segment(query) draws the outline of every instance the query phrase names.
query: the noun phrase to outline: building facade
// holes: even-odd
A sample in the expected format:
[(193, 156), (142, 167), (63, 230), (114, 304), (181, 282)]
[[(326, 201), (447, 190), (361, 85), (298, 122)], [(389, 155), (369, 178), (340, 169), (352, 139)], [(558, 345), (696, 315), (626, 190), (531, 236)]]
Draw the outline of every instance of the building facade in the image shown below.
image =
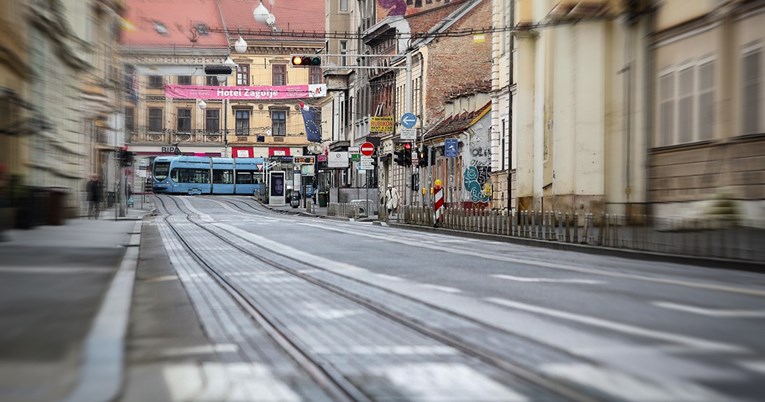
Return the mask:
[(646, 47), (640, 41), (650, 33), (648, 19), (641, 17), (643, 3), (615, 1), (556, 1), (515, 1), (516, 55), (513, 61), (513, 76), (517, 86), (512, 102), (512, 167), (516, 173), (517, 191), (514, 196), (517, 210), (550, 210), (599, 214), (603, 212), (637, 214), (645, 213), (646, 190), (645, 147), (646, 135), (646, 72), (648, 60)]
[[(10, 1), (2, 3), (3, 33), (0, 42), (3, 52), (0, 74), (0, 84), (3, 88), (0, 103), (3, 114), (4, 135), (0, 135), (0, 160), (14, 177), (14, 185), (22, 185), (37, 195), (36, 223), (49, 223), (61, 217), (77, 216), (84, 213), (84, 183), (91, 174), (99, 174), (106, 185), (106, 191), (115, 191), (114, 146), (120, 133), (121, 116), (118, 101), (121, 90), (121, 65), (116, 47), (124, 4), (118, 0), (57, 0), (22, 2)], [(62, 193), (65, 197), (53, 197)]]
[(493, 189), (493, 207), (511, 209), (515, 207), (512, 188), (514, 182), (512, 164), (511, 110), (511, 97), (515, 90), (512, 72), (512, 64), (514, 49), (514, 38), (511, 34), (514, 16), (513, 17), (514, 2), (500, 0), (492, 0), (492, 26), (494, 30), (492, 37), (492, 76), (491, 139), (492, 158), (491, 169), (491, 185)]
[(765, 3), (758, 1), (711, 1), (687, 2), (670, 0), (660, 3), (655, 15), (655, 29), (648, 43), (653, 61), (650, 71), (652, 78), (651, 135), (648, 139), (648, 196), (653, 213), (661, 216), (696, 217), (715, 213), (715, 205), (724, 201), (734, 201), (735, 210), (729, 212), (749, 224), (761, 227), (765, 224), (765, 34), (762, 27), (765, 22)]
[[(134, 20), (145, 14), (162, 15), (166, 20), (145, 22), (123, 39), (123, 50), (126, 60), (135, 70), (134, 89), (127, 120), (131, 135), (130, 148), (145, 157), (175, 153), (233, 157), (288, 157), (305, 155), (309, 144), (299, 102), (317, 107), (318, 99), (326, 95), (325, 87), (320, 94), (308, 90), (309, 85), (321, 85), (323, 80), (320, 66), (296, 67), (291, 62), (291, 54), (315, 54), (326, 46), (323, 38), (301, 38), (270, 35), (285, 30), (289, 26), (291, 31), (320, 30), (323, 24), (312, 17), (324, 13), (323, 4), (305, 1), (297, 11), (291, 6), (274, 5), (261, 20), (253, 19), (253, 5), (242, 2), (206, 2), (194, 5), (137, 3), (128, 13)], [(206, 74), (207, 67), (220, 67), (229, 64), (230, 74)], [(168, 28), (183, 24), (188, 25), (188, 30)], [(183, 7), (183, 13), (179, 12), (171, 7)]]

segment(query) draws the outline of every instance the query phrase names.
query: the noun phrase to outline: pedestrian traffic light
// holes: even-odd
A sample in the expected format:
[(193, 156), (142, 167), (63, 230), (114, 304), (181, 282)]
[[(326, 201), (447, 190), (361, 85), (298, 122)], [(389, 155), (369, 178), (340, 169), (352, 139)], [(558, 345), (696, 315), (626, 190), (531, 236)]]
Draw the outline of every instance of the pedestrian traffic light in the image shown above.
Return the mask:
[(321, 66), (321, 57), (317, 56), (294, 55), (291, 59), (292, 65), (296, 67), (317, 66)]

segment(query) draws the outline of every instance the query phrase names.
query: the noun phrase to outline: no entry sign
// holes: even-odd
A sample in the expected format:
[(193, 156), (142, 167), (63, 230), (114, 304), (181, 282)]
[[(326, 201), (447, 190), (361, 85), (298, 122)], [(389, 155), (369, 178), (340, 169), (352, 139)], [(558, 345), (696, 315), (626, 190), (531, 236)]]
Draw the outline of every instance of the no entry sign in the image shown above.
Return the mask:
[(374, 154), (375, 148), (373, 144), (369, 142), (364, 142), (360, 147), (360, 151), (362, 155), (367, 156), (371, 156)]

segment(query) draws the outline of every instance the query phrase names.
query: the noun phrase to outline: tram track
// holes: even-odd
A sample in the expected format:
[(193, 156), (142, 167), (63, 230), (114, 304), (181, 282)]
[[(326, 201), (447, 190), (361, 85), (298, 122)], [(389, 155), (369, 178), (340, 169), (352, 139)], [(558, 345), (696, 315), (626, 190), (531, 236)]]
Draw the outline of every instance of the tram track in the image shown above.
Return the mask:
[[(462, 340), (457, 337), (429, 327), (416, 320), (391, 310), (380, 304), (354, 293), (295, 269), (264, 255), (256, 250), (274, 254), (311, 268), (338, 275), (321, 267), (273, 251), (222, 228), (213, 229), (194, 220), (191, 212), (182, 207), (176, 197), (170, 197), (178, 210), (184, 215), (186, 220), (232, 247), (247, 255), (281, 271), (289, 274), (341, 297), (363, 308), (446, 346), (453, 348), (466, 356), (477, 359), (483, 363), (519, 380), (552, 393), (566, 400), (580, 402), (593, 402), (605, 399), (614, 400), (591, 390), (584, 391), (567, 383), (546, 377), (530, 369)], [(166, 213), (164, 220), (178, 238), (195, 258), (238, 303), (261, 324), (271, 337), (330, 394), (340, 400), (366, 401), (370, 400), (366, 394), (329, 365), (302, 349), (299, 341), (290, 338), (290, 334), (284, 332), (275, 321), (255, 303), (232, 281), (210, 264), (186, 241), (181, 233), (169, 220), (171, 212), (165, 203), (164, 197), (157, 197)], [(268, 212), (259, 210), (245, 201), (222, 199), (245, 214), (252, 213), (244, 209), (241, 204), (248, 206), (253, 212)], [(461, 316), (459, 317), (492, 330), (497, 329)], [(228, 235), (247, 243), (247, 248), (228, 237)], [(376, 287), (367, 283), (363, 285)], [(359, 282), (352, 278), (344, 278)], [(438, 309), (436, 306), (427, 306)]]

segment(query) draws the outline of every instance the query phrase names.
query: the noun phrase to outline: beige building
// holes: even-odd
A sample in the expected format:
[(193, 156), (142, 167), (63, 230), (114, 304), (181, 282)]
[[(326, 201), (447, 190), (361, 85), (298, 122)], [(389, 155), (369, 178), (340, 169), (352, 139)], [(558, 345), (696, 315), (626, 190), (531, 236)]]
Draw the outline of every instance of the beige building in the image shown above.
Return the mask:
[(519, 0), (515, 2), (516, 50), (512, 73), (518, 89), (512, 100), (512, 167), (517, 173), (515, 205), (519, 210), (552, 210), (583, 213), (642, 213), (646, 200), (646, 175), (645, 162), (646, 136), (645, 83), (647, 59), (646, 47), (640, 42), (648, 33), (647, 18), (641, 18), (640, 9), (625, 7), (641, 3), (618, 1), (579, 1)]
[(733, 199), (736, 207), (734, 212), (748, 224), (763, 226), (765, 215), (765, 41), (765, 1), (697, 1), (667, 0), (660, 3), (655, 16), (655, 30), (649, 42), (653, 64), (650, 71), (652, 76), (651, 135), (648, 139), (648, 197), (653, 213), (663, 216), (702, 216), (715, 213), (715, 205), (722, 199)]
[(117, 102), (122, 76), (119, 59), (115, 46), (121, 20), (119, 14), (124, 6), (121, 0), (56, 0), (52, 1), (3, 1), (0, 6), (3, 21), (0, 45), (3, 61), (0, 65), (0, 85), (2, 89), (0, 108), (3, 112), (0, 140), (0, 160), (20, 182), (46, 194), (53, 190), (68, 194), (63, 205), (48, 202), (54, 197), (43, 197), (35, 209), (41, 212), (37, 224), (54, 221), (54, 217), (75, 216), (83, 212), (84, 183), (91, 172), (106, 176), (111, 164), (107, 150), (111, 151), (120, 116)]
[(492, 69), (491, 144), (492, 148), (491, 183), (493, 190), (493, 208), (513, 208), (512, 184), (513, 180), (511, 165), (512, 161), (511, 112), (511, 97), (515, 90), (512, 73), (513, 38), (510, 31), (513, 26), (513, 2), (502, 0), (492, 0), (492, 25), (495, 30), (492, 36)]

